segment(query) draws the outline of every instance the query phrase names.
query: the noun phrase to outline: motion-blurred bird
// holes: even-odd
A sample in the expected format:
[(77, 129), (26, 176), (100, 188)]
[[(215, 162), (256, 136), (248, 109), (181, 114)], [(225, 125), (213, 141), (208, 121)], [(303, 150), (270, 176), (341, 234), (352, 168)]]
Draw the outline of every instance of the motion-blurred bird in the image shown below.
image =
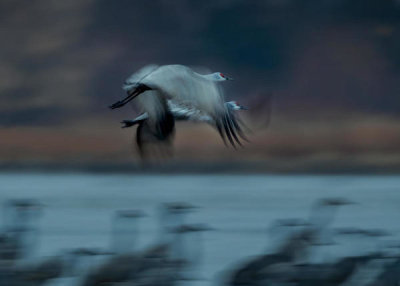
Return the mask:
[[(173, 101), (169, 100), (167, 101), (169, 110), (176, 120), (180, 121), (184, 121), (201, 122), (207, 123), (215, 127), (215, 122), (212, 117), (205, 113), (204, 113), (197, 109), (191, 108), (188, 106), (182, 106), (176, 105)], [(144, 121), (150, 118), (146, 111), (135, 118), (130, 120), (124, 120), (120, 123), (125, 124), (121, 127), (124, 128), (131, 127)], [(240, 105), (235, 101), (230, 101), (225, 103), (226, 108), (232, 111), (243, 110), (247, 110), (244, 106)], [(231, 115), (234, 116), (234, 114)]]
[[(170, 112), (174, 118), (174, 120), (181, 121), (186, 121), (206, 123), (217, 129), (218, 128), (214, 119), (209, 115), (197, 109), (186, 106), (181, 106), (174, 104), (174, 102), (170, 100), (167, 100), (168, 106)], [(147, 112), (141, 114), (135, 118), (131, 120), (123, 120), (121, 123), (123, 124), (122, 128), (131, 127), (138, 124), (136, 142), (140, 152), (143, 153), (143, 147), (147, 141), (142, 139), (147, 137), (143, 136), (147, 131), (146, 128), (142, 127), (146, 125), (146, 121), (149, 120), (149, 116)], [(240, 105), (235, 101), (230, 101), (225, 103), (227, 110), (231, 113), (230, 116), (236, 120), (236, 116), (233, 112), (238, 110), (242, 110), (247, 109)]]
[(3, 214), (4, 224), (0, 233), (0, 262), (8, 261), (13, 264), (19, 260), (26, 258), (33, 252), (35, 244), (38, 238), (38, 224), (43, 205), (36, 201), (31, 199), (12, 199), (5, 202), (3, 209)]
[[(239, 137), (245, 140), (245, 137), (237, 120), (233, 115), (232, 110), (225, 105), (222, 91), (216, 82), (228, 80), (230, 79), (220, 72), (204, 75), (197, 73), (188, 67), (180, 65), (167, 65), (163, 66), (149, 65), (136, 72), (125, 81), (123, 88), (128, 94), (126, 98), (111, 105), (110, 109), (120, 108), (133, 99), (137, 97), (136, 102), (147, 115), (146, 121), (139, 125), (138, 135), (140, 138), (137, 143), (156, 143), (169, 142), (174, 132), (175, 117), (172, 111), (178, 112), (182, 108), (193, 113), (203, 114), (211, 118), (225, 143), (227, 137), (232, 145), (241, 144)], [(143, 93), (139, 98), (137, 96)]]

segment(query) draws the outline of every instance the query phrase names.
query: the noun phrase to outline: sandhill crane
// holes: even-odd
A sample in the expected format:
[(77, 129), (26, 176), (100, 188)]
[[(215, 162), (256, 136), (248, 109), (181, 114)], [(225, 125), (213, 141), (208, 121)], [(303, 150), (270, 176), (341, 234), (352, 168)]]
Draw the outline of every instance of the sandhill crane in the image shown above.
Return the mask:
[[(175, 120), (180, 121), (185, 121), (200, 122), (207, 123), (216, 128), (215, 124), (216, 124), (212, 117), (205, 113), (204, 113), (197, 109), (191, 108), (188, 106), (184, 106), (176, 105), (173, 101), (169, 100), (167, 101), (169, 110), (174, 117)], [(141, 114), (134, 119), (130, 120), (123, 120), (121, 123), (125, 124), (121, 127), (124, 128), (131, 127), (144, 121), (149, 119), (149, 116), (147, 112)], [(241, 105), (240, 105), (235, 101), (230, 101), (225, 103), (226, 108), (232, 111), (243, 110), (248, 109)]]
[(38, 226), (37, 228), (38, 220), (42, 212), (43, 205), (32, 199), (10, 199), (4, 204), (3, 211), (4, 220), (2, 233), (0, 235), (0, 261), (7, 261), (12, 264), (23, 258), (27, 258), (33, 251), (38, 238)]
[[(174, 241), (179, 238), (179, 235), (174, 235), (174, 229), (180, 225), (184, 220), (182, 216), (196, 208), (192, 204), (180, 202), (163, 204), (159, 209), (160, 231), (157, 235), (156, 243), (148, 248), (144, 250), (136, 252), (128, 251), (124, 253), (120, 253), (112, 257), (91, 271), (83, 281), (81, 285), (87, 286), (98, 285), (104, 285), (101, 283), (111, 283), (129, 281), (141, 281), (140, 283), (152, 276), (156, 279), (161, 279), (158, 275), (169, 275), (171, 271), (177, 271), (181, 266), (181, 261), (172, 261), (171, 256), (173, 250), (171, 249)], [(136, 215), (131, 210), (132, 215)]]
[(287, 274), (286, 282), (292, 285), (300, 286), (325, 285), (334, 286), (343, 285), (353, 274), (358, 268), (379, 257), (376, 255), (365, 255), (361, 256), (351, 256), (342, 258), (333, 263), (315, 264), (302, 264), (296, 265), (292, 268), (292, 272)]
[[(344, 286), (361, 285), (386, 285), (379, 280), (384, 276), (386, 264), (393, 258), (389, 255), (387, 257), (380, 247), (365, 247), (365, 243), (370, 244), (371, 239), (376, 240), (380, 237), (388, 235), (388, 233), (380, 230), (368, 230), (352, 228), (347, 228), (334, 231), (340, 238), (344, 236), (348, 245), (346, 248), (346, 257), (339, 258), (334, 262), (329, 263), (309, 264), (297, 265), (293, 267), (292, 271), (288, 276), (287, 282), (293, 285), (340, 285)], [(377, 284), (371, 283), (378, 280)]]
[(111, 250), (117, 254), (129, 253), (134, 251), (138, 235), (138, 225), (139, 219), (146, 216), (146, 214), (139, 210), (117, 210), (112, 219), (111, 247)]
[(187, 250), (180, 245), (182, 252), (178, 251), (177, 244), (182, 241), (182, 236), (187, 233), (192, 232), (198, 232), (207, 230), (207, 228), (195, 225), (196, 226), (183, 226), (178, 229), (171, 230), (171, 232), (176, 234), (171, 244), (160, 244), (149, 248), (143, 251), (136, 253), (130, 253), (119, 255), (113, 257), (90, 273), (86, 277), (81, 285), (87, 286), (102, 285), (122, 282), (126, 282), (130, 281), (136, 285), (164, 285), (172, 283), (181, 278), (179, 274), (191, 261), (188, 260), (192, 257), (187, 257)]
[(108, 283), (124, 281), (129, 279), (133, 272), (135, 272), (140, 264), (140, 255), (134, 251), (136, 239), (138, 232), (138, 228), (137, 221), (141, 218), (145, 216), (144, 212), (137, 210), (117, 210), (112, 218), (111, 241), (111, 250), (114, 255), (96, 267), (90, 269), (83, 278), (80, 285), (99, 285), (102, 283)]
[(203, 255), (204, 249), (202, 236), (203, 232), (214, 230), (214, 229), (207, 225), (203, 224), (183, 224), (173, 229), (172, 231), (175, 235), (175, 238), (172, 243), (171, 260), (178, 262), (182, 262), (183, 269), (182, 278), (185, 279), (195, 279), (199, 277), (199, 273), (195, 274), (202, 262)]
[(302, 230), (306, 227), (309, 227), (310, 225), (306, 220), (300, 219), (289, 218), (287, 219), (279, 219), (272, 222), (268, 229), (269, 245), (268, 249), (272, 252), (281, 247), (283, 243), (291, 238), (293, 234), (298, 232)]
[(158, 220), (159, 224), (159, 232), (157, 236), (157, 244), (162, 243), (160, 244), (170, 243), (172, 235), (170, 231), (186, 223), (186, 219), (187, 215), (193, 212), (199, 208), (191, 203), (183, 202), (167, 202), (169, 203), (164, 203), (160, 205), (157, 209)]
[(368, 284), (366, 285), (371, 286), (395, 286), (400, 285), (400, 271), (399, 273), (400, 265), (400, 258), (399, 258), (394, 261), (394, 262), (390, 263), (374, 281), (372, 281)]
[[(188, 106), (184, 106), (176, 105), (173, 101), (169, 100), (167, 101), (169, 110), (174, 119), (178, 121), (186, 121), (207, 123), (218, 130), (215, 120), (207, 114), (197, 109)], [(130, 120), (124, 120), (120, 123), (125, 124), (121, 127), (124, 128), (131, 127), (137, 124), (138, 125), (136, 137), (136, 142), (140, 153), (144, 158), (145, 152), (144, 146), (149, 142), (156, 142), (160, 141), (160, 137), (154, 137), (154, 135), (149, 128), (147, 124), (147, 120), (149, 120), (149, 116), (147, 112), (141, 114), (134, 119)], [(241, 122), (239, 118), (237, 118), (234, 112), (239, 110), (243, 110), (247, 108), (240, 105), (235, 101), (224, 102), (227, 110), (231, 113), (231, 117), (238, 121), (236, 122)], [(171, 134), (161, 140), (167, 143), (171, 143), (169, 141), (172, 134)], [(244, 134), (242, 133), (242, 138), (246, 138)], [(238, 133), (243, 132), (238, 129)]]
[(114, 109), (121, 107), (139, 95), (145, 93), (141, 96), (137, 98), (137, 103), (148, 115), (148, 119), (139, 125), (138, 137), (141, 137), (138, 143), (145, 141), (155, 142), (158, 141), (164, 142), (169, 140), (174, 131), (174, 125), (175, 119), (169, 108), (168, 101), (178, 106), (183, 106), (189, 109), (195, 110), (212, 118), (219, 133), (225, 143), (227, 138), (233, 146), (240, 143), (239, 137), (245, 140), (241, 127), (231, 111), (224, 103), (222, 90), (215, 82), (228, 80), (229, 78), (221, 73), (215, 73), (204, 75), (195, 72), (188, 67), (181, 65), (169, 65), (161, 66), (151, 65), (143, 68), (134, 74), (125, 81), (123, 88), (128, 94), (126, 98), (111, 105), (110, 108)]
[(77, 278), (75, 276), (80, 273), (85, 266), (80, 261), (84, 257), (92, 257), (96, 255), (101, 255), (108, 254), (95, 249), (80, 248), (62, 251), (57, 255), (47, 257), (21, 265), (0, 269), (0, 285), (36, 285), (36, 286), (49, 284), (51, 280), (62, 278)]
[[(275, 221), (269, 229), (269, 233), (274, 232), (282, 232), (277, 235), (273, 241), (273, 246), (274, 248), (270, 253), (267, 249), (267, 254), (265, 254), (249, 260), (241, 265), (231, 273), (226, 281), (228, 285), (233, 285), (237, 286), (242, 285), (265, 285), (260, 282), (270, 280), (276, 282), (283, 277), (285, 277), (285, 273), (289, 271), (295, 260), (304, 255), (304, 251), (311, 242), (313, 238), (312, 233), (308, 231), (303, 230), (310, 225), (307, 222), (302, 220), (287, 219)], [(281, 241), (277, 240), (281, 237)], [(297, 228), (301, 229), (296, 231)]]
[[(345, 238), (344, 242), (347, 244), (346, 250), (346, 254), (353, 258), (360, 257), (370, 258), (365, 260), (365, 263), (360, 263), (356, 260), (357, 264), (353, 266), (353, 271), (341, 285), (345, 286), (360, 285), (370, 285), (370, 283), (378, 278), (385, 270), (387, 265), (390, 265), (390, 261), (394, 258), (390, 253), (389, 257), (382, 247), (380, 238), (390, 235), (386, 231), (375, 229), (342, 228), (335, 231), (339, 239)], [(348, 270), (352, 267), (349, 259), (343, 258), (336, 263), (335, 268), (348, 268)], [(341, 264), (340, 261), (344, 261)]]
[(324, 198), (316, 201), (313, 205), (311, 209), (308, 221), (308, 225), (297, 231), (292, 233), (287, 239), (283, 241), (280, 247), (278, 247), (278, 252), (283, 253), (291, 253), (295, 251), (297, 254), (296, 260), (310, 259), (315, 259), (320, 254), (321, 248), (316, 249), (317, 246), (324, 246), (330, 243), (330, 227), (335, 218), (338, 208), (342, 206), (354, 204), (353, 202), (343, 198)]
[(289, 272), (293, 264), (307, 258), (311, 247), (321, 242), (321, 233), (326, 230), (329, 225), (333, 221), (337, 208), (342, 205), (352, 204), (350, 201), (340, 198), (321, 199), (315, 203), (311, 211), (309, 221), (293, 220), (283, 220), (277, 223), (280, 229), (282, 225), (284, 229), (291, 228), (301, 228), (296, 231), (291, 231), (282, 237), (283, 241), (279, 242), (275, 250), (272, 254), (268, 253), (250, 260), (242, 265), (232, 272), (227, 282), (230, 285), (264, 285), (266, 281), (274, 281), (276, 282), (285, 277), (285, 273)]

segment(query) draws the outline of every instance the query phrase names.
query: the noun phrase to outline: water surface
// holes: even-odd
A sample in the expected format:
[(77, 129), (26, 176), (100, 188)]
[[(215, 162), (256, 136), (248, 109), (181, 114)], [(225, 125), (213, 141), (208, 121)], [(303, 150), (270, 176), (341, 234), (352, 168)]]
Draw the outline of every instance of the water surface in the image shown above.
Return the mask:
[(202, 207), (199, 211), (188, 217), (188, 221), (209, 223), (216, 230), (205, 233), (204, 238), (205, 257), (203, 266), (200, 270), (202, 278), (213, 279), (219, 272), (232, 267), (236, 263), (246, 257), (263, 253), (268, 244), (267, 227), (275, 219), (288, 217), (307, 218), (311, 204), (318, 198), (331, 197), (345, 197), (358, 203), (355, 205), (344, 207), (339, 211), (334, 226), (352, 226), (372, 228), (385, 228), (397, 235), (400, 229), (400, 190), (400, 177), (394, 176), (302, 176), (248, 175), (127, 175), (82, 174), (0, 174), (1, 185), (0, 204), (10, 198), (35, 198), (46, 205), (41, 224), (40, 244), (35, 255), (42, 256), (54, 254), (66, 248), (75, 247), (109, 247), (110, 219), (113, 212), (119, 209), (142, 209), (149, 215), (141, 221), (137, 250), (154, 243), (157, 228), (156, 213), (155, 209), (161, 202), (186, 201)]

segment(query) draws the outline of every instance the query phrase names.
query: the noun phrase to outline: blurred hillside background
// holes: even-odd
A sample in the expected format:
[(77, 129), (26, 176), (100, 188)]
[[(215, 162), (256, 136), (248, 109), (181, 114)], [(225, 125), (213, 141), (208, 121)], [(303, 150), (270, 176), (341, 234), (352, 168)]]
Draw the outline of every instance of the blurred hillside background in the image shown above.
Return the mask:
[[(129, 169), (138, 167), (139, 159), (132, 144), (135, 129), (120, 129), (119, 121), (135, 116), (131, 107), (112, 112), (107, 106), (125, 95), (121, 88), (122, 83), (132, 72), (149, 63), (165, 64), (178, 63), (191, 66), (204, 66), (232, 77), (236, 80), (224, 84), (227, 100), (235, 100), (251, 108), (245, 112), (255, 131), (245, 148), (237, 151), (225, 148), (217, 133), (206, 125), (178, 123), (173, 164), (180, 167), (182, 162), (198, 166), (207, 166), (212, 163), (219, 167), (269, 171), (355, 171), (400, 172), (400, 0), (265, 0), (261, 1), (227, 0), (200, 1), (168, 0), (141, 1), (71, 0), (67, 1), (39, 0), (25, 1), (1, 0), (0, 92), (0, 167), (4, 169), (25, 167)], [(271, 97), (271, 113), (268, 129), (262, 127), (269, 117), (265, 107)]]

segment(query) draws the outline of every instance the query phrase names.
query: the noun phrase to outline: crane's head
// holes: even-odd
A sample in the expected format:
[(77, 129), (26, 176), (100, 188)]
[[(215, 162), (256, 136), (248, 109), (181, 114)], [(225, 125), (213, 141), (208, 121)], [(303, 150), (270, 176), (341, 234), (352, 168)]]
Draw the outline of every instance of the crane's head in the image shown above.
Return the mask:
[(235, 110), (247, 110), (247, 108), (239, 104), (235, 101), (228, 101), (230, 102), (226, 102), (225, 104), (229, 109), (237, 111)]
[(222, 73), (220, 72), (216, 72), (212, 74), (211, 75), (213, 80), (216, 81), (220, 81), (233, 80), (233, 79), (228, 77)]

